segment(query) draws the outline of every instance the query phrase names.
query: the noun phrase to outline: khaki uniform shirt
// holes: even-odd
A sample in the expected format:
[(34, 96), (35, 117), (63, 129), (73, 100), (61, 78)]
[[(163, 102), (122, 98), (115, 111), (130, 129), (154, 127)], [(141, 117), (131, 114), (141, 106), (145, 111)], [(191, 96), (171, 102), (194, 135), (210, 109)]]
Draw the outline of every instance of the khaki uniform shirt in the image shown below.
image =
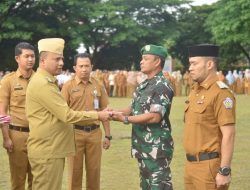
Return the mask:
[[(107, 107), (108, 103), (108, 96), (104, 87), (98, 80), (93, 77), (92, 76), (86, 85), (82, 83), (80, 79), (76, 76), (74, 78), (68, 81), (64, 84), (62, 89), (62, 93), (71, 109), (79, 111), (102, 110)], [(92, 125), (94, 124), (99, 125), (100, 122), (98, 120), (94, 121), (86, 122), (86, 125)], [(98, 100), (99, 109), (95, 109), (94, 106), (94, 101), (95, 95)]]
[(235, 100), (234, 96), (227, 86), (222, 82), (217, 82), (218, 78), (216, 75), (209, 80), (199, 85), (195, 83), (186, 103), (185, 114), (184, 121), (185, 119), (184, 140), (184, 146), (186, 153), (196, 155), (202, 152), (221, 152), (221, 148), (222, 134), (220, 130), (221, 126), (229, 124), (235, 124)]
[[(23, 127), (27, 127), (29, 126), (28, 121), (25, 114), (25, 102), (27, 85), (28, 85), (30, 79), (25, 79), (22, 75), (19, 69), (15, 72), (13, 72), (8, 74), (1, 80), (0, 95), (0, 102), (3, 103), (3, 102), (8, 103), (9, 107), (9, 113), (11, 117), (11, 124), (17, 126)], [(31, 76), (30, 78), (34, 75), (34, 71)]]
[(30, 131), (28, 141), (28, 154), (30, 158), (61, 158), (75, 154), (75, 149), (74, 134), (73, 127), (67, 124), (73, 124), (79, 122), (83, 124), (87, 121), (97, 120), (98, 116), (97, 112), (74, 111), (69, 108), (66, 102), (60, 92), (56, 82), (56, 78), (44, 70), (39, 68), (36, 73), (31, 80), (27, 89), (26, 102), (26, 112), (30, 126)]

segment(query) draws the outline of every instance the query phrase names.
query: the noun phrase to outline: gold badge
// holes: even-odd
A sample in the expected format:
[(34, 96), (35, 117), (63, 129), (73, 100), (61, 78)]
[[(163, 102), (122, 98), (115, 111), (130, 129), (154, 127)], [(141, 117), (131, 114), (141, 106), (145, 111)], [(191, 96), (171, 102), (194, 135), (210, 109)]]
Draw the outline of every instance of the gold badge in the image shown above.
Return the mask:
[(203, 104), (205, 102), (201, 100), (199, 100), (198, 99), (197, 104)]

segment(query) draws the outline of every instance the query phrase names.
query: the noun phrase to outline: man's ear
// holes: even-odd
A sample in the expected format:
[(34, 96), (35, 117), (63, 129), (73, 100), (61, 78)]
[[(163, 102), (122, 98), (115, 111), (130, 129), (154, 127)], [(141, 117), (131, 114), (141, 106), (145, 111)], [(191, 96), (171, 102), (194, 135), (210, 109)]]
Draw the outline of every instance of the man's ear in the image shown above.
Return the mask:
[(18, 62), (20, 58), (19, 56), (15, 56), (16, 63), (17, 62)]
[(39, 64), (43, 66), (44, 68), (45, 64), (45, 58), (41, 56), (39, 59)]
[(156, 59), (157, 63), (156, 61), (156, 67), (160, 66), (161, 68), (161, 60), (158, 56)]
[(215, 68), (215, 63), (211, 60), (210, 59), (207, 63), (208, 69), (211, 70)]

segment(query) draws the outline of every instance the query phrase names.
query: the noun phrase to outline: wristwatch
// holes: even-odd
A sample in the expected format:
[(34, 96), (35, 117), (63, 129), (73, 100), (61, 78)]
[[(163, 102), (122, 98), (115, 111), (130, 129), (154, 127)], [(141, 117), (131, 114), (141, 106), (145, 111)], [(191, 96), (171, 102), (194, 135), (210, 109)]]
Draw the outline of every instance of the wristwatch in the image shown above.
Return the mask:
[(226, 166), (224, 167), (220, 167), (218, 172), (220, 172), (218, 173), (224, 176), (226, 176), (230, 175), (231, 171), (231, 168)]
[(105, 136), (105, 139), (106, 137), (109, 141), (112, 140), (112, 136)]
[(123, 123), (127, 125), (129, 124), (128, 116), (125, 116), (124, 119)]

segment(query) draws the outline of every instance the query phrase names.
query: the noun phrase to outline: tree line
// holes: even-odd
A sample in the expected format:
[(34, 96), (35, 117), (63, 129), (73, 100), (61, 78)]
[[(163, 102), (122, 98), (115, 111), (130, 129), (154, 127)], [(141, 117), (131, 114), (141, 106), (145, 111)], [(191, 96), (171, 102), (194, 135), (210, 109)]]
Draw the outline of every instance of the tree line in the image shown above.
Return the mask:
[(246, 0), (220, 0), (212, 5), (194, 6), (190, 5), (190, 0), (73, 0), (3, 0), (0, 4), (0, 70), (12, 70), (16, 68), (16, 64), (14, 58), (14, 48), (17, 43), (21, 41), (26, 41), (36, 46), (38, 40), (42, 38), (51, 37), (60, 37), (65, 39), (66, 43), (64, 54), (65, 58), (65, 68), (72, 68), (72, 60), (80, 43), (84, 43), (87, 52), (92, 53), (95, 68), (111, 70), (120, 69), (139, 69), (140, 53), (140, 48), (146, 44), (157, 44), (165, 46), (168, 50), (172, 58), (185, 67), (188, 67), (187, 51), (187, 47), (194, 44), (203, 43), (214, 43), (221, 46), (221, 69), (230, 69), (232, 66), (242, 62), (249, 64), (250, 60), (250, 34), (249, 30), (250, 26), (250, 1)]

